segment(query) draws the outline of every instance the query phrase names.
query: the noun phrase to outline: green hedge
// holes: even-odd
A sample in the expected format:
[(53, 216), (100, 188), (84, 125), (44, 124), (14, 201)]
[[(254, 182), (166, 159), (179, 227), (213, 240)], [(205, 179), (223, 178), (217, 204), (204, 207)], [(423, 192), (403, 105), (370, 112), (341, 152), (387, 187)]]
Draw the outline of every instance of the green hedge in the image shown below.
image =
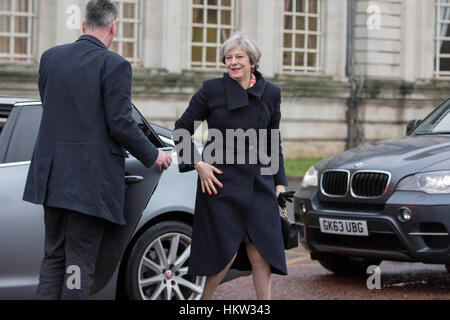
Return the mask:
[(288, 176), (295, 176), (299, 177), (304, 176), (309, 167), (318, 162), (324, 159), (322, 158), (296, 158), (292, 159), (285, 159), (285, 164), (284, 162), (286, 174)]

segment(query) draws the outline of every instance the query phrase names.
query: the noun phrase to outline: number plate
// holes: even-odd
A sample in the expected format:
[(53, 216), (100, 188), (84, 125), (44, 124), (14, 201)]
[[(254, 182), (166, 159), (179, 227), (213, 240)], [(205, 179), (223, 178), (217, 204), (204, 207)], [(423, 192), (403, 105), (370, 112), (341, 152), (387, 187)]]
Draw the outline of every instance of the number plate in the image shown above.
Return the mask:
[(368, 230), (366, 221), (349, 220), (344, 220), (323, 218), (319, 218), (320, 228), (321, 232), (324, 233), (361, 236), (368, 236)]

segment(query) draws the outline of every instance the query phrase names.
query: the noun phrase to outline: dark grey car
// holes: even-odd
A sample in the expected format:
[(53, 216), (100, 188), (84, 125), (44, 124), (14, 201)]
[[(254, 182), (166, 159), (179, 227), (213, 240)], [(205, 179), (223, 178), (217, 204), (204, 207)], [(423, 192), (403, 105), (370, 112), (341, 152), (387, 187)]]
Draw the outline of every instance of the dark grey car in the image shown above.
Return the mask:
[(301, 244), (311, 252), (311, 258), (317, 260), (327, 269), (338, 274), (350, 274), (365, 273), (369, 265), (378, 264), (383, 260), (419, 262), (450, 266), (450, 144), (450, 99), (445, 101), (422, 121), (418, 120), (409, 123), (406, 137), (362, 145), (316, 164), (309, 169), (295, 197), (294, 206), (294, 217), (299, 224)]

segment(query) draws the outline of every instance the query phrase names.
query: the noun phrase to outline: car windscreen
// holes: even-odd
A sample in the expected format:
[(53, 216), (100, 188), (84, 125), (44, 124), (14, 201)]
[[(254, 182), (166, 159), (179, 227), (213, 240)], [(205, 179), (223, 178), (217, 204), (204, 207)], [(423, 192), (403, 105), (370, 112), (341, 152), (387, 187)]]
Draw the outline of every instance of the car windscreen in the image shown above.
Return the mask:
[(0, 105), (0, 135), (2, 131), (10, 114), (12, 107), (11, 105)]
[(4, 163), (27, 161), (31, 160), (32, 155), (39, 128), (42, 115), (42, 108), (39, 106), (30, 106), (26, 107), (16, 107), (14, 110), (20, 112), (20, 116), (18, 116), (9, 143)]
[(450, 134), (450, 99), (449, 99), (443, 103), (437, 108), (419, 124), (413, 132), (413, 134), (419, 135), (428, 134)]

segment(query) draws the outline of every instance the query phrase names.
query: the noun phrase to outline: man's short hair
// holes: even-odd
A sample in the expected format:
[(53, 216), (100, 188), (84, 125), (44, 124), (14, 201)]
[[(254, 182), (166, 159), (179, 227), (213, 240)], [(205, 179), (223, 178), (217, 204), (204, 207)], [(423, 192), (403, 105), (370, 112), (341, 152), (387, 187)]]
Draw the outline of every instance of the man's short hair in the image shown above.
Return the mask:
[(105, 28), (109, 26), (112, 22), (116, 20), (117, 16), (117, 8), (113, 1), (109, 0), (91, 0), (86, 4), (85, 15), (85, 22), (86, 28), (93, 30), (97, 28)]

